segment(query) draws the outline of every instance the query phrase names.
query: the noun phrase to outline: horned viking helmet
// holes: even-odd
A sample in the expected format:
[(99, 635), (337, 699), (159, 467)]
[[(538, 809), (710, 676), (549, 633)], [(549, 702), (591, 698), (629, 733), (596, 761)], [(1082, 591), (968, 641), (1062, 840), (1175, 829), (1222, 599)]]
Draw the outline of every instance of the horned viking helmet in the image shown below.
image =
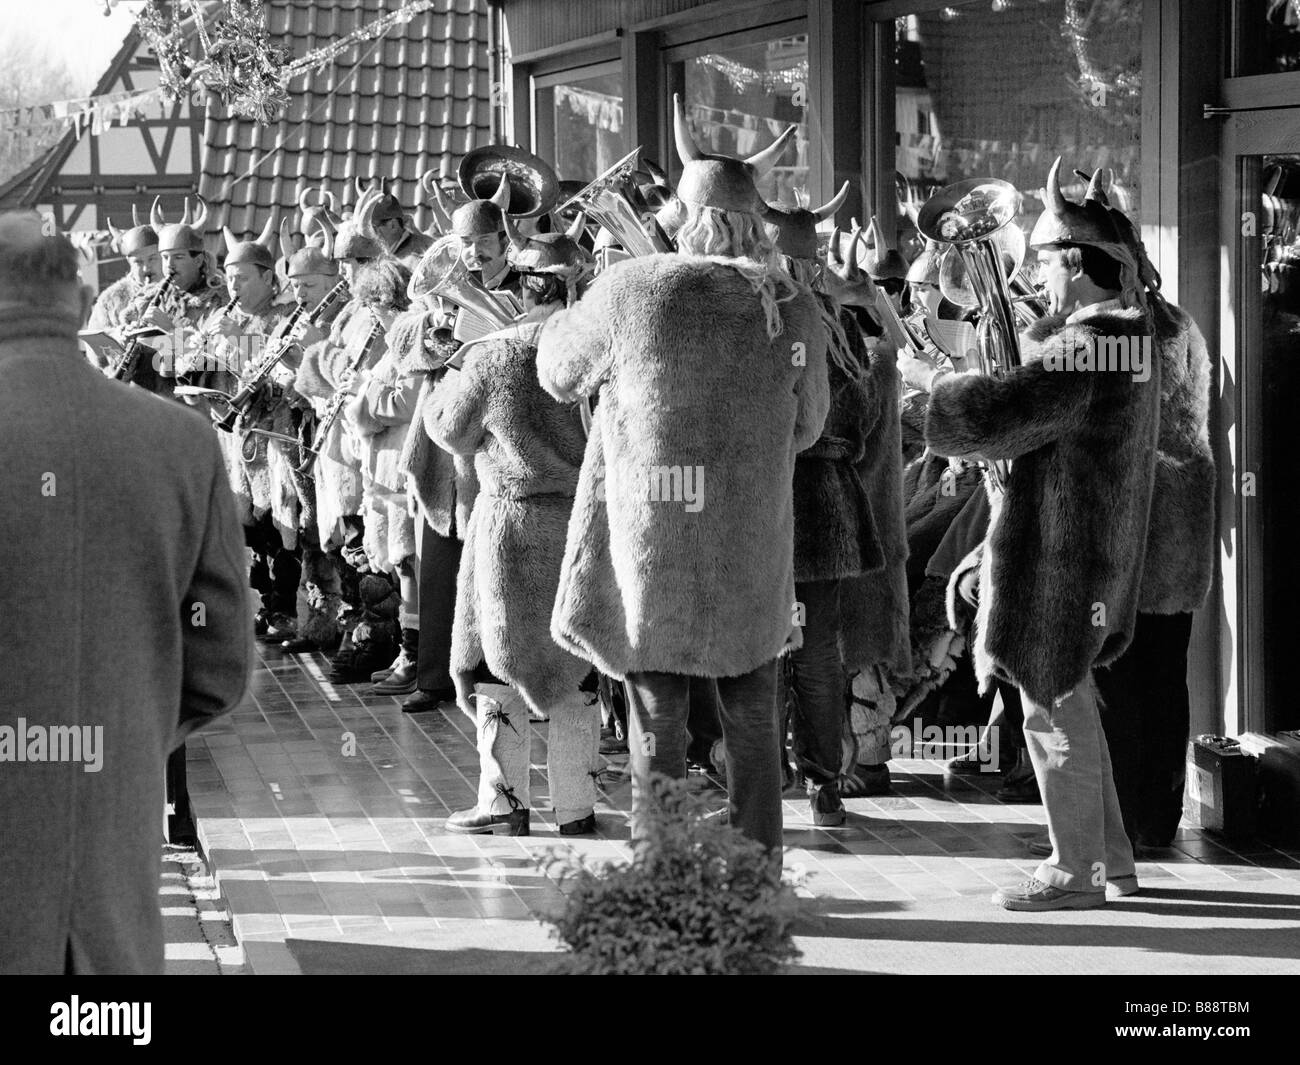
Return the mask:
[(776, 229), (775, 243), (782, 254), (795, 259), (817, 259), (819, 254), (816, 226), (820, 222), (833, 217), (846, 200), (850, 188), (847, 179), (832, 199), (819, 207), (810, 209), (802, 207), (786, 208), (773, 205), (764, 205), (763, 220)]
[(797, 126), (792, 125), (769, 146), (743, 160), (731, 157), (706, 154), (698, 146), (690, 133), (680, 96), (674, 93), (674, 131), (677, 150), (683, 166), (683, 173), (676, 190), (678, 197), (686, 202), (719, 210), (761, 214), (764, 204), (755, 186), (755, 180), (764, 176), (772, 169), (796, 133)]
[(157, 248), (159, 241), (157, 232), (153, 226), (141, 222), (137, 207), (133, 204), (132, 209), (133, 227), (125, 230), (115, 227), (109, 217), (107, 223), (112, 239), (112, 246), (119, 254), (126, 256), (139, 254), (149, 248)]
[(199, 197), (199, 210), (192, 214), (189, 196), (185, 198), (183, 214), (177, 223), (167, 223), (160, 206), (160, 197), (155, 197), (150, 212), (151, 225), (158, 235), (158, 247), (160, 252), (179, 251), (200, 252), (204, 250), (202, 227), (208, 216), (207, 204)]

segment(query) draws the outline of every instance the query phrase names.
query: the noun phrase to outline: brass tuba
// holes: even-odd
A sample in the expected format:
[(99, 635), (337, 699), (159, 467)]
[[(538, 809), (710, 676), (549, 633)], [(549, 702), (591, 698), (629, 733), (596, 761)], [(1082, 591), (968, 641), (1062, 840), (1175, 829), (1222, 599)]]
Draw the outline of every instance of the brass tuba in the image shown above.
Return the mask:
[(638, 256), (674, 251), (673, 245), (656, 222), (642, 223), (641, 215), (643, 199), (634, 179), (634, 173), (638, 168), (638, 157), (642, 149), (638, 147), (615, 163), (603, 173), (559, 206), (558, 212), (581, 212), (610, 232), (626, 252), (633, 256)]
[[(950, 246), (944, 260), (954, 260), (948, 270), (948, 287), (944, 295), (958, 303), (978, 306), (980, 314), (976, 329), (975, 362), (980, 372), (997, 378), (1021, 362), (1015, 307), (1008, 280), (1018, 273), (1024, 256), (1024, 233), (1013, 223), (1021, 208), (1021, 193), (1007, 181), (989, 178), (967, 180), (940, 189), (920, 208), (916, 228), (925, 238)], [(1009, 466), (1005, 460), (988, 463), (990, 477), (998, 488), (1005, 487)], [(943, 288), (944, 262), (940, 265), (940, 281)]]
[(516, 313), (488, 289), (469, 270), (460, 259), (460, 241), (454, 237), (443, 237), (431, 246), (420, 261), (408, 284), (408, 296), (413, 300), (432, 294), (439, 296), (486, 321), (495, 329), (505, 328), (515, 320)]
[(470, 199), (491, 200), (505, 176), (511, 197), (503, 211), (516, 218), (533, 218), (546, 214), (554, 207), (559, 195), (559, 181), (552, 167), (537, 155), (511, 145), (485, 145), (472, 150), (463, 158), (458, 171), (458, 182)]

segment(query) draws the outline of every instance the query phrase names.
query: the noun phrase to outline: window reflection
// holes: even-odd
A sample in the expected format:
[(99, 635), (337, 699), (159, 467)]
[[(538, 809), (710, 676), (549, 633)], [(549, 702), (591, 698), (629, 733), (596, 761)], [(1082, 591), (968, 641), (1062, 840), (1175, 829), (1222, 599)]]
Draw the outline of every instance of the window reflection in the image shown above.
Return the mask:
[(1240, 31), (1238, 35), (1241, 51), (1233, 73), (1239, 76), (1286, 72), (1300, 70), (1300, 0), (1239, 0), (1235, 6)]
[(1005, 4), (961, 4), (936, 12), (903, 16), (895, 21), (896, 160), (900, 209), (909, 202), (919, 205), (938, 187), (968, 178), (994, 177), (1013, 182), (1025, 195), (1020, 223), (1028, 232), (1042, 208), (1040, 193), (1054, 157), (1063, 156), (1062, 184), (1069, 196), (1081, 198), (1086, 182), (1070, 173), (1076, 167), (1088, 173), (1100, 165), (1114, 171), (1111, 200), (1140, 222), (1141, 26), (1143, 3), (1128, 0), (1051, 0), (1044, 2)]
[(538, 88), (536, 113), (539, 125), (537, 143), (541, 155), (553, 164), (560, 179), (589, 182), (626, 154), (621, 76), (616, 70), (585, 76), (576, 76)]
[(684, 63), (684, 100), (697, 142), (705, 152), (746, 157), (766, 147), (791, 124), (799, 125), (796, 141), (771, 173), (759, 182), (759, 192), (770, 202), (796, 203), (796, 190), (805, 190), (808, 179), (808, 152), (805, 114), (808, 77), (808, 36), (798, 35), (758, 43), (722, 49), (689, 59)]

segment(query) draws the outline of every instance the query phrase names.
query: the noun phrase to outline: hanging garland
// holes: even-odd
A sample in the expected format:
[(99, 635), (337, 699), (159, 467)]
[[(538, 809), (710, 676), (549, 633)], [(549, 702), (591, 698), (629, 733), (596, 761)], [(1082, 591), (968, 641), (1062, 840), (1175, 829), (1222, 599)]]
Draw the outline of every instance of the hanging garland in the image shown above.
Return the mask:
[(1115, 16), (1106, 20), (1107, 25), (1113, 32), (1121, 20), (1132, 17), (1131, 5), (1104, 0), (1066, 0), (1063, 33), (1076, 60), (1080, 74), (1077, 89), (1086, 98), (1105, 101), (1137, 98), (1141, 91), (1141, 53), (1125, 64), (1110, 71), (1103, 70), (1090, 53), (1092, 27), (1104, 9)]

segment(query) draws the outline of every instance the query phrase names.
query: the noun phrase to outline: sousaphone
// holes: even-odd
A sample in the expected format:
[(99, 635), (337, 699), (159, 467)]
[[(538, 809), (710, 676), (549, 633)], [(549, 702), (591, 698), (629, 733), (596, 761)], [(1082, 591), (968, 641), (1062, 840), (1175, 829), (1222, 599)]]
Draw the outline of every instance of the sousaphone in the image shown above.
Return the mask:
[(498, 189), (503, 175), (507, 178), (511, 198), (505, 212), (515, 218), (533, 218), (542, 216), (554, 208), (559, 196), (559, 180), (553, 168), (537, 155), (517, 147), (508, 145), (486, 145), (472, 150), (463, 158), (458, 171), (459, 185), (471, 199), (489, 200)]

